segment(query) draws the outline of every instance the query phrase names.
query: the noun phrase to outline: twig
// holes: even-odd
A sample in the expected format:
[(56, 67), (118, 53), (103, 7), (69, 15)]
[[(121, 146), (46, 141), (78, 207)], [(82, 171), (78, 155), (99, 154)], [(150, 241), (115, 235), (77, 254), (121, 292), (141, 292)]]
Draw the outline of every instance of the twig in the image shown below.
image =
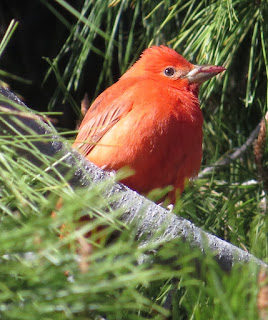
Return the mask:
[(251, 133), (245, 143), (240, 147), (236, 149), (233, 153), (229, 154), (225, 157), (216, 162), (214, 165), (207, 167), (199, 173), (198, 178), (203, 178), (205, 175), (214, 171), (220, 170), (221, 168), (226, 166), (230, 164), (230, 163), (238, 158), (239, 158), (247, 151), (248, 147), (252, 145), (254, 141), (257, 137), (259, 133), (261, 125), (261, 123), (259, 123), (256, 127)]

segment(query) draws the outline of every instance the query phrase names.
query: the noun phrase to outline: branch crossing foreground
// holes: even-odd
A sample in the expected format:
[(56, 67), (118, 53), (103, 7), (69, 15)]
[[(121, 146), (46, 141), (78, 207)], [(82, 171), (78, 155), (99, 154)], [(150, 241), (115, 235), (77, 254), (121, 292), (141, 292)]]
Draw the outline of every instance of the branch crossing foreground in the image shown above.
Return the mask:
[[(268, 269), (267, 265), (250, 254), (227, 242), (202, 230), (187, 220), (179, 217), (147, 199), (123, 185), (119, 183), (112, 183), (106, 192), (105, 196), (109, 197), (117, 195), (116, 201), (112, 202), (113, 209), (119, 209), (125, 213), (120, 218), (125, 224), (133, 226), (137, 233), (137, 238), (142, 239), (142, 244), (147, 243), (153, 239), (159, 245), (164, 243), (173, 239), (181, 239), (189, 244), (193, 247), (199, 248), (204, 255), (208, 253), (212, 254), (222, 269), (229, 272), (234, 264), (242, 264), (250, 261), (258, 265)], [(43, 121), (41, 117), (37, 115), (20, 101), (13, 93), (4, 88), (0, 87), (0, 133), (6, 135), (7, 131), (10, 136), (18, 135), (23, 136), (28, 135), (30, 130), (31, 134), (44, 135), (44, 139), (30, 143), (44, 155), (58, 159), (45, 170), (52, 172), (51, 168), (54, 167), (63, 174), (72, 173), (69, 182), (72, 187), (78, 187), (87, 186), (93, 183), (95, 184), (105, 179), (110, 178), (110, 174), (102, 170), (88, 161), (76, 151), (72, 150), (71, 146), (58, 135), (54, 128)], [(23, 156), (36, 165), (43, 164), (41, 159), (33, 156), (34, 152), (29, 149), (16, 148), (16, 151), (19, 157)]]

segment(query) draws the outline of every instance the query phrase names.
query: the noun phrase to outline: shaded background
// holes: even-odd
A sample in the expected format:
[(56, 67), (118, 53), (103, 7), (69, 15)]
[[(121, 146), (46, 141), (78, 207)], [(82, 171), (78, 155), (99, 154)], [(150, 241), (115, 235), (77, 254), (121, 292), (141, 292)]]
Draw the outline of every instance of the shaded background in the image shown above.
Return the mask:
[[(26, 82), (14, 80), (9, 77), (1, 77), (7, 83), (12, 91), (19, 95), (22, 99), (29, 107), (39, 111), (47, 111), (49, 102), (54, 91), (57, 85), (57, 81), (54, 75), (51, 76), (44, 82), (45, 75), (49, 68), (49, 64), (43, 57), (55, 58), (66, 40), (70, 32), (48, 8), (45, 4), (40, 1), (33, 1), (29, 0), (21, 1), (14, 1), (2, 0), (0, 4), (0, 37), (2, 38), (11, 20), (15, 19), (19, 24), (5, 52), (0, 60), (0, 69), (29, 81)], [(85, 71), (81, 80), (81, 85), (77, 91), (71, 91), (79, 105), (86, 91), (90, 96), (93, 96), (97, 81), (102, 65), (101, 57), (93, 52), (85, 65)], [(57, 117), (57, 126), (70, 129), (74, 129), (78, 117), (69, 103), (63, 103), (60, 95), (57, 103), (52, 110), (62, 112), (62, 116)], [(63, 14), (70, 24), (74, 24), (76, 19), (57, 3), (53, 3), (56, 10)], [(79, 10), (82, 7), (83, 1), (78, 0), (71, 3)], [(64, 57), (61, 62), (60, 70), (63, 71), (68, 57)], [(104, 44), (99, 41), (100, 46)]]

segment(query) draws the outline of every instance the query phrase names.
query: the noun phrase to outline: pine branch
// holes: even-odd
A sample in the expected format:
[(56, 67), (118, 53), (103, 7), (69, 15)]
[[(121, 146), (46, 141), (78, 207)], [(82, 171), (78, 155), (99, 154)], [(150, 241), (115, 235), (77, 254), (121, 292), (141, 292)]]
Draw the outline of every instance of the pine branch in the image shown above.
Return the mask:
[[(106, 192), (106, 198), (117, 195), (116, 201), (112, 202), (113, 209), (122, 209), (124, 213), (121, 218), (124, 223), (133, 226), (136, 230), (138, 239), (142, 239), (143, 244), (153, 240), (159, 245), (171, 240), (179, 238), (187, 242), (193, 247), (199, 248), (203, 254), (209, 253), (213, 254), (220, 267), (224, 270), (229, 271), (235, 263), (245, 263), (251, 261), (268, 269), (267, 265), (250, 254), (231, 244), (201, 230), (187, 220), (179, 217), (159, 206), (119, 183), (113, 183)], [(53, 173), (54, 167), (63, 174), (67, 174), (72, 177), (68, 180), (73, 187), (86, 186), (110, 178), (110, 174), (97, 167), (71, 148), (67, 142), (60, 138), (54, 128), (43, 121), (41, 117), (36, 115), (29, 109), (12, 93), (6, 89), (0, 87), (0, 119), (1, 123), (0, 130), (0, 134), (13, 136), (18, 135), (27, 142), (26, 137), (30, 132), (38, 137), (42, 136), (42, 139), (32, 141), (27, 148), (16, 147), (17, 156), (25, 157), (33, 163), (39, 165), (44, 164), (44, 160), (33, 156), (33, 148), (37, 149), (43, 154), (58, 159), (54, 163), (47, 166), (46, 171)]]
[(248, 147), (252, 145), (255, 140), (258, 136), (260, 130), (261, 124), (260, 122), (256, 127), (251, 133), (245, 143), (240, 147), (230, 154), (227, 155), (223, 158), (217, 161), (214, 165), (207, 167), (199, 173), (198, 177), (201, 178), (205, 176), (207, 174), (213, 171), (217, 171), (224, 167), (225, 167), (238, 158), (240, 158), (247, 151)]

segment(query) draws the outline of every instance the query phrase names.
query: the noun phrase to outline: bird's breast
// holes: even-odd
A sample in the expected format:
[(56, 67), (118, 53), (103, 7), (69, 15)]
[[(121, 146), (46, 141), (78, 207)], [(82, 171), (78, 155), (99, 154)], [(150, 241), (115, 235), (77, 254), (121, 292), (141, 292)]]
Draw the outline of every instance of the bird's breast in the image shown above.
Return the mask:
[(203, 120), (202, 113), (195, 99), (192, 103), (182, 104), (181, 99), (177, 99), (177, 105), (171, 100), (169, 104), (164, 96), (153, 104), (147, 104), (143, 101), (139, 104), (139, 108), (135, 107), (123, 118), (109, 130), (89, 154), (88, 159), (100, 166), (105, 166), (109, 169), (114, 170), (127, 166), (135, 170), (135, 174), (123, 181), (130, 187), (140, 192), (147, 192), (155, 188), (160, 188), (172, 184), (178, 184), (181, 189), (185, 179), (197, 174), (200, 167), (202, 155), (202, 126)]

